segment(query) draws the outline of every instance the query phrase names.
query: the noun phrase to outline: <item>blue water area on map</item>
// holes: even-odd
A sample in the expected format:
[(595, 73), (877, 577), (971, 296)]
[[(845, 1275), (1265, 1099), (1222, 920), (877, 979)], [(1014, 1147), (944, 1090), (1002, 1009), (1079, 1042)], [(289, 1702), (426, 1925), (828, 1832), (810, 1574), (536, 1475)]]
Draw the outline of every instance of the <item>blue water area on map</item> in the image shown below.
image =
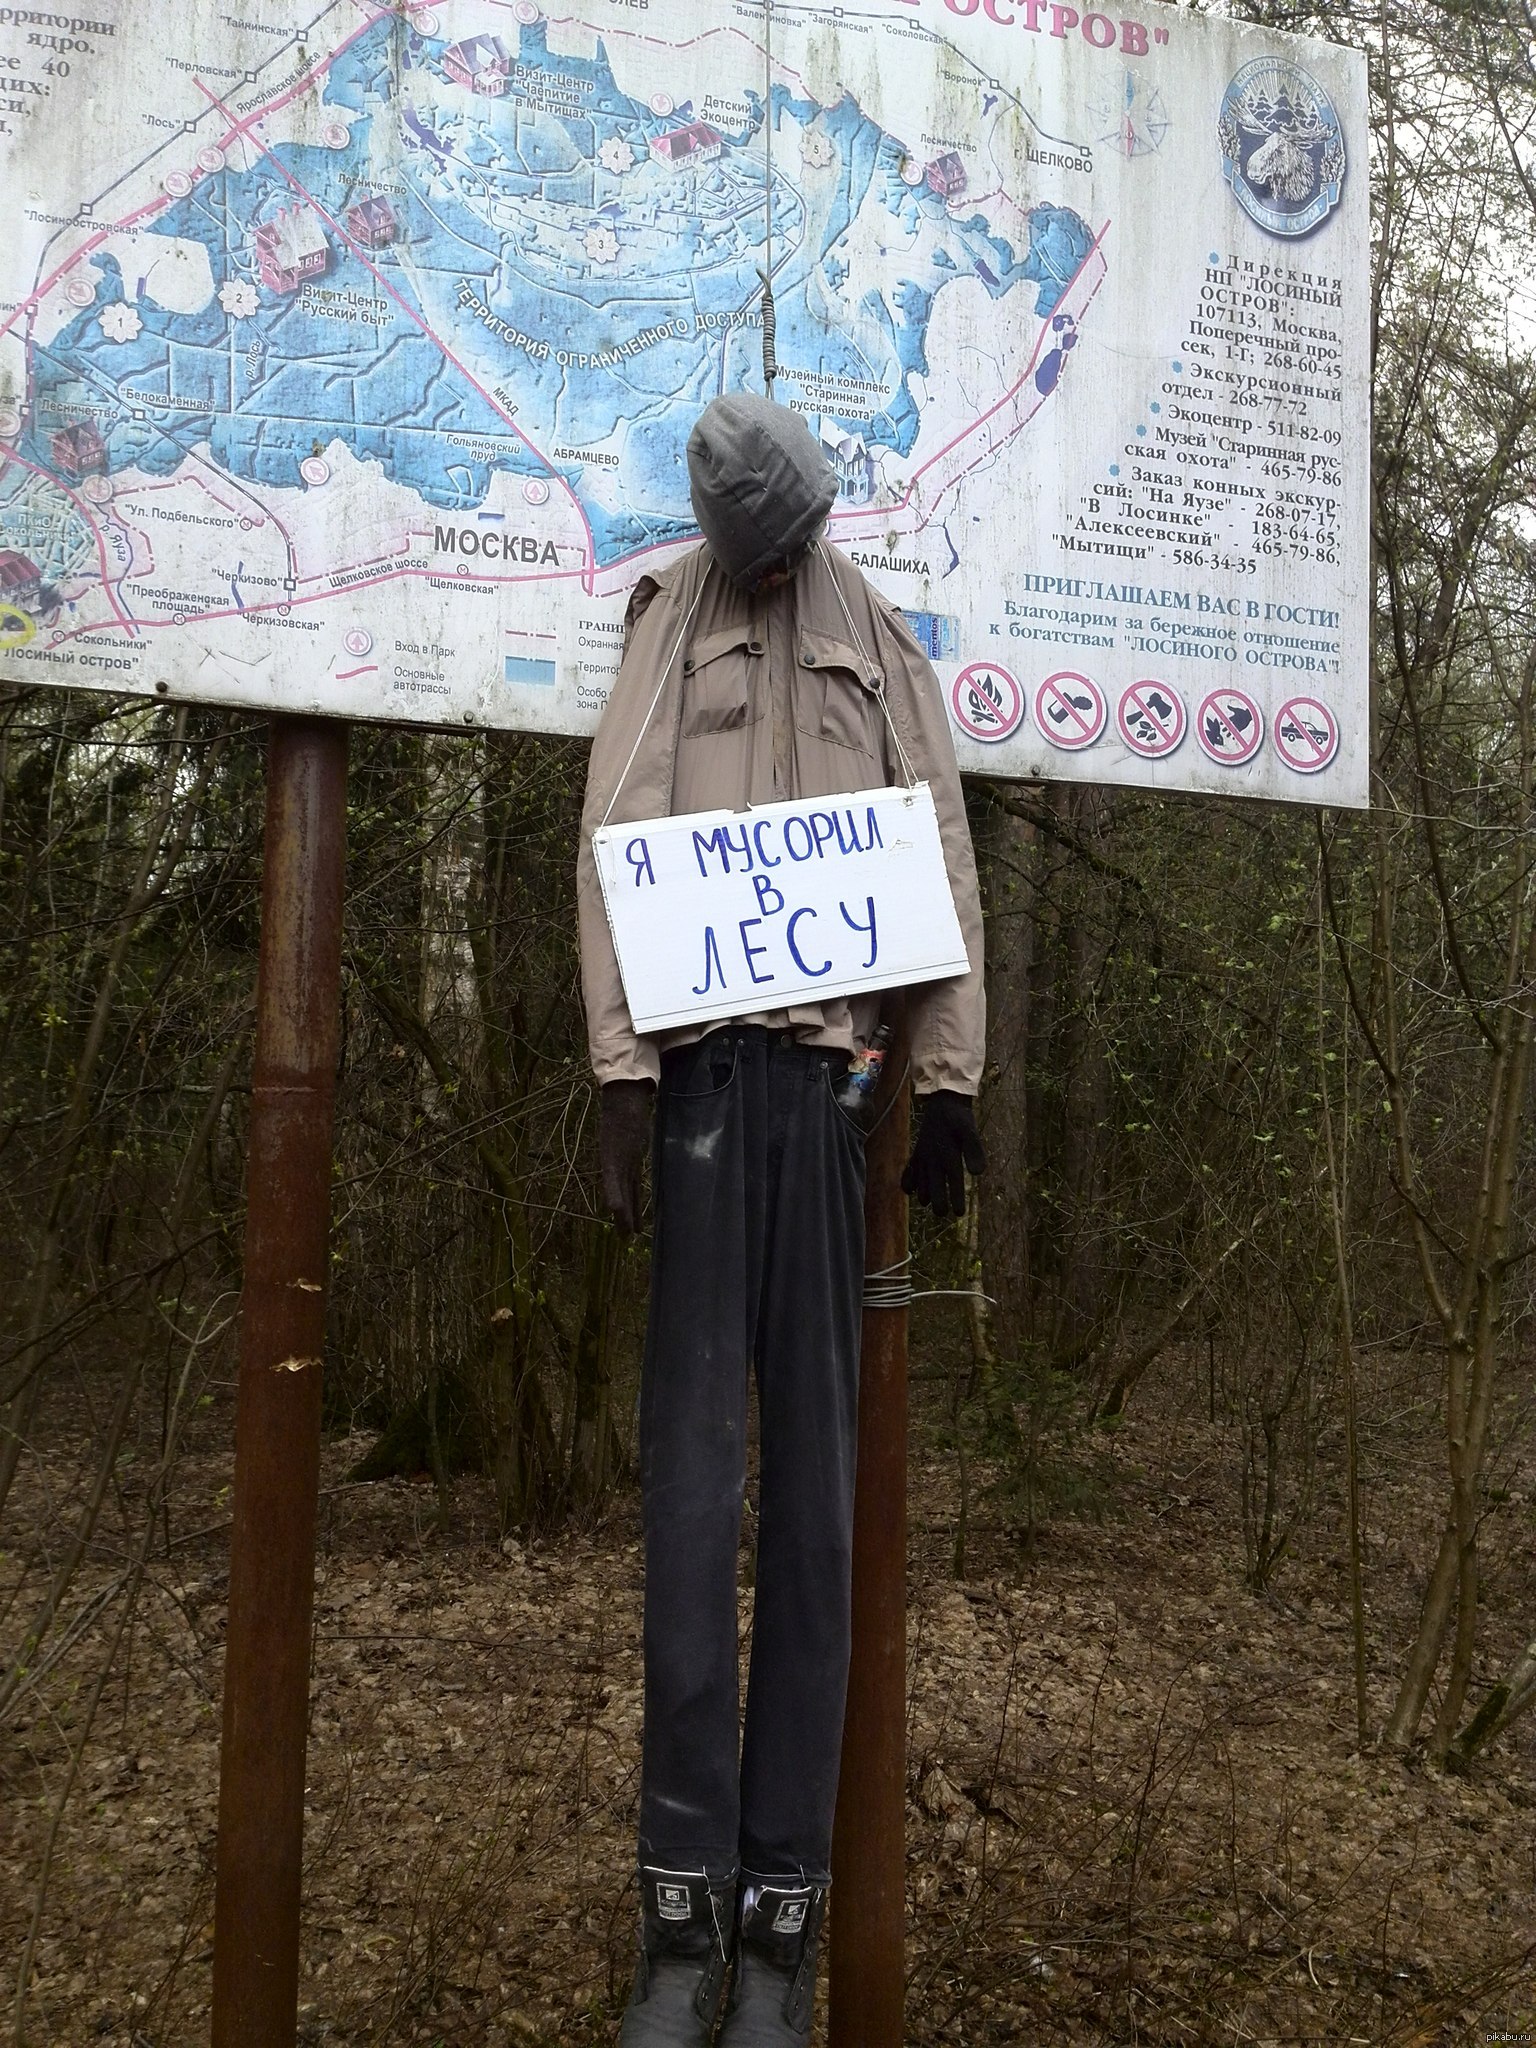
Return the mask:
[(529, 657), (505, 656), (503, 680), (509, 684), (538, 687), (553, 687), (557, 679), (557, 664), (552, 660)]
[[(548, 51), (542, 25), (480, 44), (499, 70), (499, 92), (471, 91), (451, 75), (454, 46), (384, 21), (343, 50), (327, 73), (325, 103), (350, 129), (345, 148), (276, 143), (249, 168), (217, 170), (155, 218), (153, 232), (203, 244), (216, 294), (198, 314), (168, 312), (140, 294), (136, 338), (111, 339), (125, 287), (113, 258), (101, 254), (99, 300), (33, 354), (35, 403), (22, 453), (69, 477), (53, 438), (62, 425), (88, 418), (104, 438), (106, 467), (170, 475), (196, 452), (238, 481), (298, 488), (301, 461), (338, 441), (439, 511), (463, 511), (484, 503), (495, 473), (560, 475), (580, 498), (600, 564), (693, 530), (682, 449), (696, 414), (717, 391), (760, 382), (759, 267), (764, 261), (763, 119), (774, 121), (776, 159), (773, 230), (779, 361), (828, 441), (856, 432), (870, 448), (909, 452), (921, 426), (910, 378), (929, 371), (925, 336), (938, 292), (966, 278), (995, 298), (1032, 285), (1036, 314), (1048, 315), (1092, 246), (1088, 226), (1062, 207), (1033, 208), (1022, 249), (984, 215), (901, 177), (906, 149), (847, 96), (827, 107), (775, 87), (771, 104), (745, 90), (741, 121), (700, 130), (620, 92), (601, 42), (591, 59)], [(254, 233), (296, 203), (324, 236), (324, 269), (275, 289), (259, 276)], [(868, 204), (889, 222), (901, 274), (849, 300), (853, 236), (868, 235)], [(388, 199), (399, 231), (380, 247), (355, 247), (347, 210), (374, 194)]]
[[(131, 343), (113, 342), (102, 330), (102, 312), (124, 295), (116, 261), (102, 256), (104, 304), (85, 313), (34, 358), (40, 460), (47, 461), (51, 430), (76, 407), (116, 402), (117, 416), (104, 431), (111, 466), (169, 475), (202, 443), (216, 467), (253, 482), (298, 487), (302, 459), (338, 438), (362, 461), (374, 460), (436, 508), (464, 509), (483, 502), (493, 467), (543, 468), (514, 437), (507, 419), (457, 371), (421, 321), (393, 250), (371, 251), (365, 262), (329, 229), (326, 269), (291, 293), (271, 293), (256, 280), (251, 229), (296, 201), (294, 186), (268, 158), (248, 172), (220, 171), (158, 217), (155, 231), (205, 244), (215, 285), (241, 280), (258, 291), (258, 312), (248, 319), (231, 319), (216, 295), (199, 314), (169, 313), (143, 295), (135, 302), (143, 330)], [(353, 153), (291, 146), (279, 151), (283, 166), (335, 222), (360, 195)], [(473, 221), (466, 219), (456, 252), (461, 274), (489, 277), (496, 268), (496, 251), (476, 246)], [(442, 443), (449, 432), (508, 444), (493, 463)]]

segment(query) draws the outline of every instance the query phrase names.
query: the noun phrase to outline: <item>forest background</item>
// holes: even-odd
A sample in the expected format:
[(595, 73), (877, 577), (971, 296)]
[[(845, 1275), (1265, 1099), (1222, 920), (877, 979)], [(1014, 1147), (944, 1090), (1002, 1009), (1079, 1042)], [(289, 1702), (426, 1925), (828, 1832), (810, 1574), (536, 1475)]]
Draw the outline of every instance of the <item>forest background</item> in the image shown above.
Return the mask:
[[(914, 1227), (926, 1303), (915, 1318), (909, 2037), (916, 2042), (1531, 2039), (1536, 1971), (1536, 1546), (1533, 1450), (1536, 612), (1536, 22), (1521, 0), (1261, 4), (1228, 11), (1367, 50), (1373, 127), (1373, 808), (1367, 813), (970, 781), (988, 928), (990, 1056), (980, 1108), (992, 1165), (961, 1227)], [(310, 1821), (304, 2039), (469, 2042), (607, 2040), (624, 1990), (638, 1692), (634, 1402), (646, 1263), (596, 1212), (593, 1097), (578, 997), (572, 867), (585, 747), (515, 735), (435, 737), (353, 732)], [(0, 1776), (0, 1948), (14, 2041), (177, 2043), (205, 2033), (213, 1799), (266, 733), (250, 716), (0, 683)]]

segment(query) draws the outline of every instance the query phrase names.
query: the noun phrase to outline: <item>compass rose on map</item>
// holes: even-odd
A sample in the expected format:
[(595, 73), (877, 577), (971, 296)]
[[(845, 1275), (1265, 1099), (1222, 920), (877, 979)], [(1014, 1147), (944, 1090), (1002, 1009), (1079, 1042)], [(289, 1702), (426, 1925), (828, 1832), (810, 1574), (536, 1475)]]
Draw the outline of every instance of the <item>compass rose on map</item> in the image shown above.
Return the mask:
[(1095, 140), (1129, 160), (1155, 153), (1161, 147), (1171, 124), (1161, 93), (1154, 84), (1126, 68), (1113, 90), (1090, 102), (1088, 111), (1095, 124)]

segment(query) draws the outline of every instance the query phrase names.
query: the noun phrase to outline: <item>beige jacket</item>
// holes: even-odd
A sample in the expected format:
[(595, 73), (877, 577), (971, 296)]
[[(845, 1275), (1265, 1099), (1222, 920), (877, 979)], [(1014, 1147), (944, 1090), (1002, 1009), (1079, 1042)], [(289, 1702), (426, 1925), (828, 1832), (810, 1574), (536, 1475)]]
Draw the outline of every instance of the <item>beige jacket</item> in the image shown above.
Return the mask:
[[(578, 860), (578, 897), (583, 979), (592, 1065), (598, 1081), (659, 1077), (659, 1050), (698, 1039), (707, 1026), (640, 1038), (631, 1023), (591, 847), (591, 835), (612, 808), (610, 822), (837, 794), (906, 780), (877, 693), (883, 679), (890, 716), (915, 775), (932, 786), (952, 891), (971, 967), (967, 975), (914, 988), (908, 1010), (914, 1079), (920, 1094), (944, 1088), (975, 1095), (983, 1069), (985, 1016), (982, 927), (974, 859), (940, 683), (896, 607), (882, 598), (844, 557), (823, 541), (786, 585), (748, 597), (725, 580), (703, 546), (636, 586), (627, 612), (623, 664), (591, 749)], [(879, 1018), (879, 993), (808, 1003), (746, 1019), (843, 1051), (868, 1040)], [(653, 712), (651, 704), (674, 647), (678, 654)]]

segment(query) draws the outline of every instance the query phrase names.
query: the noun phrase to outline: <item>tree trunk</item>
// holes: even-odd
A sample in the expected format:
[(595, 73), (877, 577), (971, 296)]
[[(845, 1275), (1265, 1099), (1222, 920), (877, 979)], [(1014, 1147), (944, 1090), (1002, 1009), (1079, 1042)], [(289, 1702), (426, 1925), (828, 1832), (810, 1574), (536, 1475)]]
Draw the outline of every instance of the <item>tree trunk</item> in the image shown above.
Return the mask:
[(1032, 973), (1035, 965), (1033, 871), (1037, 851), (1035, 826), (990, 805), (979, 830), (977, 848), (985, 912), (988, 1016), (988, 1083), (982, 1106), (985, 1137), (997, 1167), (978, 1182), (980, 1257), (985, 1289), (996, 1301), (990, 1336), (998, 1354), (1008, 1359), (1021, 1356), (1030, 1328), (1031, 1208), (1028, 1166), (1030, 1126), (1029, 1053)]
[[(1106, 922), (1079, 909), (1067, 925), (1065, 955), (1069, 985), (1058, 1057), (1067, 1077), (1061, 1161), (1061, 1262), (1053, 1355), (1062, 1362), (1077, 1361), (1092, 1347), (1107, 1322), (1109, 1289), (1100, 1224), (1109, 1079), (1103, 1044), (1093, 1025), (1094, 995), (1104, 964)], [(1090, 788), (1073, 794), (1073, 823), (1089, 842), (1099, 836), (1103, 810), (1101, 794)]]
[(1457, 1535), (1454, 1518), (1444, 1528), (1421, 1608), (1418, 1627), (1383, 1739), (1388, 1747), (1406, 1748), (1417, 1732), (1442, 1650), (1455, 1591), (1457, 1560)]
[(583, 1309), (573, 1360), (572, 1420), (568, 1481), (573, 1504), (587, 1508), (600, 1499), (615, 1476), (620, 1462), (620, 1448), (611, 1410), (614, 1321), (625, 1250), (615, 1230), (606, 1223), (594, 1222), (588, 1226)]
[(501, 1528), (536, 1529), (549, 1520), (558, 1470), (558, 1443), (532, 1351), (537, 1304), (531, 1281), (518, 1204), (501, 1196), (490, 1198), (495, 1217), (492, 1257), (492, 1295), (490, 1367), (494, 1421), (493, 1476)]

